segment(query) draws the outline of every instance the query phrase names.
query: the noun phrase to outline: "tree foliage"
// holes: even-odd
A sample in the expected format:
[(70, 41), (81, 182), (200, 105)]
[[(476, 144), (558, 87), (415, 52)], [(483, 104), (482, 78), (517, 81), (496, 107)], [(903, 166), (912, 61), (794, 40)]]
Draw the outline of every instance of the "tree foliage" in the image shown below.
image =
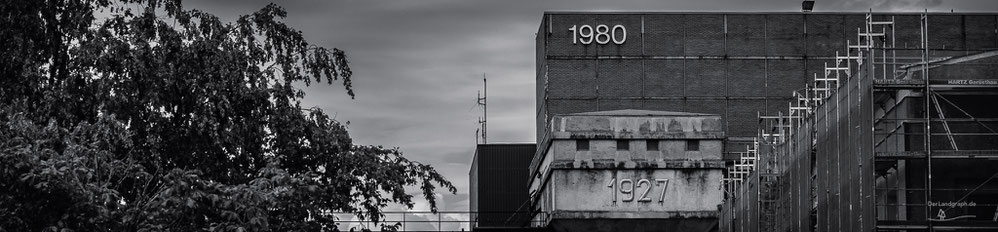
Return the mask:
[(406, 192), (406, 186), (418, 186), (435, 211), (434, 191), (438, 186), (455, 193), (455, 188), (431, 167), (405, 158), (398, 149), (353, 144), (346, 127), (316, 108), (303, 108), (300, 103), (305, 94), (297, 85), (341, 83), (349, 96), (353, 98), (352, 75), (344, 51), (311, 45), (301, 33), (280, 21), (287, 13), (275, 4), (227, 23), (207, 12), (183, 9), (180, 0), (14, 0), (0, 5), (0, 102), (0, 230), (19, 231), (63, 230), (90, 231), (300, 230), (313, 231), (333, 228), (336, 222), (330, 212), (352, 212), (368, 220), (382, 220), (380, 210), (392, 202), (412, 207), (414, 198)]

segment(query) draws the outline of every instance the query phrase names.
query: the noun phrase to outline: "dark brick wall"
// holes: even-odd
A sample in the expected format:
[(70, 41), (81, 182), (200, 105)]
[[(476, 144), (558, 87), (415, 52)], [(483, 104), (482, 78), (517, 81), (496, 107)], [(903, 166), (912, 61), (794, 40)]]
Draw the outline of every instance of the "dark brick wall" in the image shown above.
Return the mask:
[(998, 26), (998, 20), (996, 16), (974, 15), (972, 16), (966, 16), (964, 19), (965, 28), (966, 44), (968, 50), (989, 50), (998, 49), (998, 40), (994, 31)]
[(802, 34), (804, 27), (804, 15), (767, 15), (765, 24), (766, 30), (766, 54), (770, 56), (801, 56), (805, 55), (805, 38)]
[(649, 99), (641, 100), (642, 104), (642, 109), (664, 111), (670, 111), (683, 112), (687, 111), (685, 107), (685, 100), (671, 100)]
[[(643, 40), (643, 36), (640, 32), (641, 24), (641, 17), (633, 17), (629, 15), (597, 15), (597, 21), (608, 26), (612, 30), (612, 25), (623, 25), (626, 29), (626, 41), (636, 41), (633, 43), (630, 42), (619, 45), (609, 46), (600, 46), (592, 45), (597, 47), (597, 53), (600, 55), (643, 55), (643, 43), (638, 42)], [(623, 39), (623, 36), (617, 35), (618, 39)]]
[(596, 89), (599, 97), (606, 97), (610, 98), (617, 97), (642, 97), (643, 76), (642, 60), (617, 60), (597, 60), (597, 66)]
[[(895, 27), (897, 31), (919, 31), (920, 23), (920, 16), (916, 15), (906, 15), (902, 16), (894, 16), (895, 23)], [(898, 47), (912, 48), (916, 48), (920, 46), (921, 35), (918, 33), (895, 33), (895, 42)]]
[(766, 15), (758, 14), (750, 15), (729, 15), (727, 18), (727, 44), (733, 45), (727, 48), (727, 54), (731, 56), (749, 56), (763, 54), (766, 48), (766, 40), (767, 36), (766, 23)]
[(777, 98), (791, 96), (792, 91), (804, 88), (805, 84), (810, 83), (813, 79), (813, 71), (805, 73), (805, 69), (804, 60), (769, 60), (765, 66), (767, 74), (766, 81), (767, 91), (766, 96), (773, 98)]
[(728, 133), (736, 135), (752, 135), (756, 134), (758, 122), (757, 117), (759, 111), (766, 111), (766, 100), (742, 100), (736, 99), (734, 100), (729, 100), (727, 105), (728, 119), (726, 120), (728, 125)]
[(964, 32), (963, 17), (958, 15), (945, 15), (933, 17), (929, 24), (929, 43), (934, 47), (938, 47), (944, 49), (965, 49)]
[(678, 97), (685, 96), (684, 78), (685, 66), (685, 61), (681, 60), (644, 60), (644, 81), (642, 85), (645, 97)]
[(725, 60), (687, 60), (686, 63), (685, 90), (685, 96), (698, 97), (721, 97), (725, 96), (725, 88), (726, 84), (725, 77)]
[(768, 83), (767, 79), (766, 60), (728, 60), (727, 65), (728, 74), (726, 79), (727, 87), (727, 93), (725, 96), (739, 97), (737, 96), (762, 97), (766, 96)]
[[(756, 132), (758, 114), (773, 115), (785, 110), (794, 90), (802, 89), (816, 74), (822, 75), (825, 63), (831, 66), (836, 51), (846, 51), (847, 41), (856, 44), (858, 27), (865, 27), (865, 12), (847, 14), (819, 13), (601, 13), (546, 13), (538, 31), (538, 89), (538, 140), (542, 139), (550, 116), (569, 113), (623, 109), (639, 109), (715, 113), (724, 116), (728, 137), (753, 137)], [(998, 48), (998, 19), (995, 15), (979, 14), (940, 14), (929, 14), (930, 48), (951, 50), (958, 49), (984, 50)], [(572, 44), (572, 34), (567, 28), (584, 25), (623, 25), (628, 30), (625, 44)], [(895, 40), (898, 47), (920, 47), (920, 14), (875, 14), (875, 20), (882, 21), (893, 17), (896, 22)], [(982, 62), (970, 70), (938, 69), (938, 75), (993, 73), (998, 67)], [(933, 52), (939, 56), (960, 55), (943, 52)], [(921, 55), (914, 52), (897, 56)]]
[(725, 52), (724, 15), (712, 14), (704, 15), (688, 15), (686, 18), (685, 54), (689, 56), (722, 56)]
[(685, 21), (686, 15), (677, 14), (675, 15), (644, 15), (644, 39), (643, 43), (645, 48), (645, 55), (668, 56), (683, 56), (685, 49)]
[[(536, 76), (535, 83), (536, 96), (535, 94), (536, 101), (535, 105), (536, 109), (535, 115), (536, 119), (536, 136), (537, 140), (541, 139), (543, 135), (540, 133), (544, 130), (540, 128), (547, 128), (545, 115), (547, 112), (545, 98), (546, 100), (547, 74), (546, 45), (545, 34), (546, 36), (548, 28), (542, 23), (536, 34), (535, 45), (536, 61), (535, 70)], [(550, 16), (545, 15), (541, 18), (546, 18)], [(542, 20), (542, 22), (546, 22), (548, 20)]]
[[(856, 39), (854, 26), (847, 30), (853, 34), (846, 38), (846, 30), (844, 26), (845, 20), (844, 15), (809, 15), (806, 19), (805, 23), (807, 31), (806, 43), (805, 45), (807, 53), (816, 56), (834, 56), (836, 51), (845, 51), (847, 40), (851, 40), (854, 44)], [(916, 32), (918, 31), (916, 23)]]

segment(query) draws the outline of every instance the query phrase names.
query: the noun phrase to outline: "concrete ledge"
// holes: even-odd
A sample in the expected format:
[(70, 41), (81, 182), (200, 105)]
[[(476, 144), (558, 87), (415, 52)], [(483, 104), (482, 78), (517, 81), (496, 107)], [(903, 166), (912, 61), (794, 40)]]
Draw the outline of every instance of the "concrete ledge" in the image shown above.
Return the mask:
[(561, 211), (552, 213), (554, 217), (547, 226), (551, 231), (562, 232), (590, 231), (597, 232), (605, 231), (609, 232), (622, 231), (644, 232), (675, 231), (705, 232), (710, 231), (718, 231), (718, 212), (714, 211), (679, 212), (618, 212), (614, 213), (604, 212), (570, 212)]
[(719, 218), (719, 211), (555, 211), (550, 214), (551, 220), (566, 219), (680, 219), (703, 218)]
[(724, 160), (702, 160), (698, 161), (680, 160), (660, 160), (654, 161), (632, 160), (619, 161), (615, 160), (554, 160), (551, 165), (551, 169), (722, 169), (726, 168)]
[(587, 132), (552, 132), (552, 139), (626, 139), (724, 139), (725, 137), (724, 132), (716, 131), (692, 132), (665, 132), (643, 133), (633, 133), (609, 131), (589, 131)]

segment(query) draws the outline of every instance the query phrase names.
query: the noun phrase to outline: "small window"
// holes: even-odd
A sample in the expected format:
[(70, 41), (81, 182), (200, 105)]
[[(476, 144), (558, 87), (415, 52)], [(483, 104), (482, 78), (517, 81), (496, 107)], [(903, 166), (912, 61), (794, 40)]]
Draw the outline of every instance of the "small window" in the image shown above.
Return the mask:
[(699, 140), (686, 140), (686, 150), (689, 151), (699, 151), (700, 145)]
[(625, 151), (629, 150), (629, 140), (617, 140), (617, 150), (620, 151)]
[(649, 151), (658, 151), (659, 149), (659, 141), (657, 140), (646, 140), (646, 150)]
[(583, 139), (580, 139), (576, 140), (576, 147), (577, 151), (588, 151), (589, 149), (589, 140)]

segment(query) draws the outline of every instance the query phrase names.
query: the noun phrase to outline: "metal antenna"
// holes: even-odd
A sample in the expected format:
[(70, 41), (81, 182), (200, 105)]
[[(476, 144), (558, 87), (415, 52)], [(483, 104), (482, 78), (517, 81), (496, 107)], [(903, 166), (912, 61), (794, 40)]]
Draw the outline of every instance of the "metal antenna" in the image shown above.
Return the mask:
[[(486, 101), (487, 95), (487, 82), (486, 75), (487, 74), (483, 73), (483, 78), (484, 94), (480, 91), (477, 98), (477, 105), (482, 106), (483, 108), (483, 117), (480, 117), (478, 122), (480, 126), (481, 134), (481, 143), (486, 145), (487, 141), (487, 99)], [(478, 140), (477, 135), (477, 130), (476, 133), (476, 140)]]

